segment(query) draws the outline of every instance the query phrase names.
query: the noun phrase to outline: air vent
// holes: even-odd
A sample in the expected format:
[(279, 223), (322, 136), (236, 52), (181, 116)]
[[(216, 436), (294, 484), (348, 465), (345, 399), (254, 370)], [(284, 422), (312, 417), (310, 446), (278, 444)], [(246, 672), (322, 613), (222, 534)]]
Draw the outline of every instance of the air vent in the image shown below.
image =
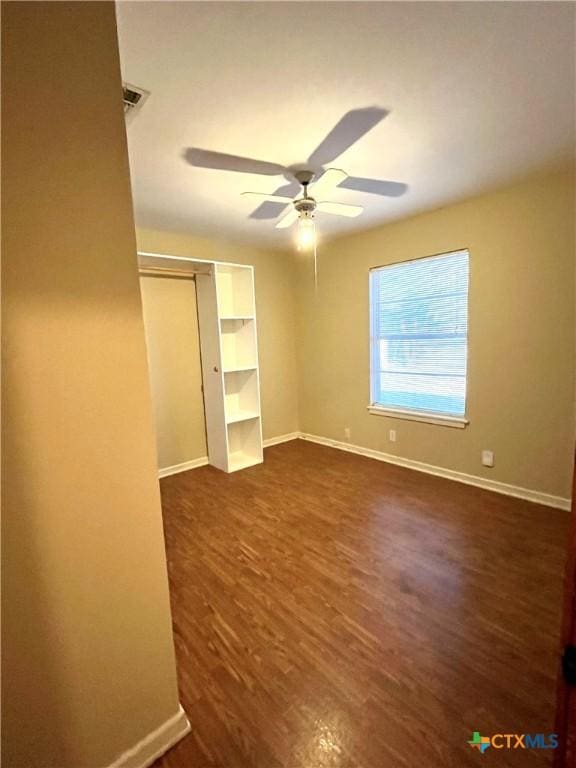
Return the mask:
[(123, 83), (123, 100), (125, 117), (127, 121), (130, 121), (141, 108), (143, 104), (149, 96), (149, 92), (143, 89), (127, 83)]

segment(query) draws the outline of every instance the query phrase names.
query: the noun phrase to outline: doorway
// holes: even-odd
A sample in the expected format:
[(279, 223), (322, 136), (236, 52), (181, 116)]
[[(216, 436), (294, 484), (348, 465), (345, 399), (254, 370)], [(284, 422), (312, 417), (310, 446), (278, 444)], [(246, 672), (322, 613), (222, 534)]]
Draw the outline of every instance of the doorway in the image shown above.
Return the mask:
[(161, 476), (187, 468), (207, 456), (205, 418), (202, 391), (202, 378), (195, 283), (192, 275), (189, 279), (149, 276), (141, 276), (140, 280), (152, 400), (156, 431), (158, 467)]

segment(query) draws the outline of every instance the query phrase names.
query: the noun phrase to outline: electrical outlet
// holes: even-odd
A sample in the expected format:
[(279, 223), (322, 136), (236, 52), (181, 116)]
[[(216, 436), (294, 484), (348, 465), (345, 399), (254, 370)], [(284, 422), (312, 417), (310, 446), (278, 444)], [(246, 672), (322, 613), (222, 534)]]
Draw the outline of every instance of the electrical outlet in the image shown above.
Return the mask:
[(350, 440), (351, 436), (351, 431), (349, 427), (345, 427), (344, 430), (344, 436), (346, 440)]
[(392, 442), (396, 442), (396, 430), (392, 429), (390, 429), (389, 432), (389, 440)]
[(482, 465), (488, 467), (494, 467), (494, 453), (489, 450), (482, 450)]

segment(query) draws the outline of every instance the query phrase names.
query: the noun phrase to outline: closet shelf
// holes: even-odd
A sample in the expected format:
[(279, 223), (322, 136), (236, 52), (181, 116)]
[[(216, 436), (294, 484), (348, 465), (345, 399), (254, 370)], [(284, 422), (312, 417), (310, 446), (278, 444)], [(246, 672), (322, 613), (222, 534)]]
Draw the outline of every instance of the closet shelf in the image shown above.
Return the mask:
[(255, 457), (242, 451), (238, 451), (233, 453), (229, 454), (228, 467), (228, 471), (232, 472), (262, 463), (261, 456)]
[(231, 367), (227, 367), (223, 368), (223, 374), (245, 371), (252, 371), (257, 369), (257, 365), (240, 365), (242, 366)]
[(255, 419), (260, 417), (259, 411), (247, 410), (238, 410), (226, 414), (226, 423), (231, 424), (252, 419)]
[(208, 362), (203, 368), (204, 397), (206, 406), (206, 426), (209, 460), (212, 465), (226, 472), (232, 472), (261, 463), (263, 459), (258, 369), (257, 325), (254, 295), (254, 271), (251, 266), (216, 263), (210, 280), (199, 281), (197, 285), (199, 324), (204, 320), (205, 335), (200, 334), (202, 360)]

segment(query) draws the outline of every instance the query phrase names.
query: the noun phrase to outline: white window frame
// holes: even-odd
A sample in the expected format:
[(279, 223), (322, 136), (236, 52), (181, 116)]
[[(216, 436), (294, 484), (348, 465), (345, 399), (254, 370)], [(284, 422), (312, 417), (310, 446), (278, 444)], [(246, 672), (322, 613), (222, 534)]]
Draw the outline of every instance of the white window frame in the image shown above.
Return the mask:
[[(460, 248), (445, 252), (425, 256), (418, 259), (411, 259), (373, 267), (369, 269), (368, 277), (369, 297), (369, 306), (370, 382), (370, 403), (367, 407), (368, 412), (373, 415), (383, 416), (411, 421), (421, 422), (448, 427), (463, 429), (470, 423), (465, 412), (465, 416), (455, 416), (424, 411), (396, 408), (382, 405), (376, 402), (374, 394), (378, 389), (375, 384), (375, 377), (377, 373), (374, 364), (375, 352), (374, 347), (377, 336), (374, 331), (373, 302), (371, 275), (373, 271), (400, 264), (405, 264), (422, 259), (449, 255), (463, 251), (467, 251), (470, 259), (469, 248)], [(466, 384), (468, 382), (468, 362), (467, 364)], [(466, 411), (468, 404), (468, 397), (466, 397)], [(467, 355), (468, 353), (468, 336), (467, 338)]]

